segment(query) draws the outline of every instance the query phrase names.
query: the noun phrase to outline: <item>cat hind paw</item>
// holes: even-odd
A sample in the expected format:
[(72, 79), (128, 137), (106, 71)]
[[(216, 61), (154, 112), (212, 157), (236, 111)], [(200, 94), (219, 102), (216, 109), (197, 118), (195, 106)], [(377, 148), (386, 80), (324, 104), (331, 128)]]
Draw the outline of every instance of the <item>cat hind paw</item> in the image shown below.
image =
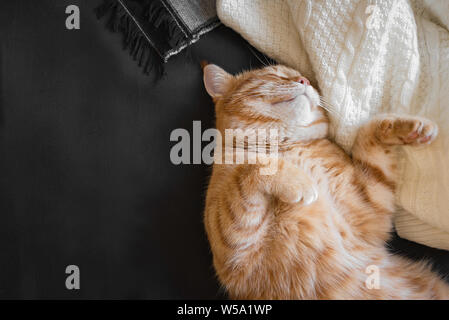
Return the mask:
[(432, 121), (428, 119), (420, 117), (412, 117), (390, 116), (380, 120), (377, 131), (377, 135), (380, 141), (388, 144), (407, 145), (423, 145), (432, 143), (438, 135), (438, 126)]

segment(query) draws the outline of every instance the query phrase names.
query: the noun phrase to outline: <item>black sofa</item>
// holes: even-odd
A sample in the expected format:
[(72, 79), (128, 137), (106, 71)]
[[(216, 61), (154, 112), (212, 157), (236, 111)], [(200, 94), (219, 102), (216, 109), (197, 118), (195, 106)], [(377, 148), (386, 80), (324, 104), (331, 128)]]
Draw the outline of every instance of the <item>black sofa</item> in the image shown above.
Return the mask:
[[(65, 298), (209, 299), (226, 297), (215, 278), (209, 249), (202, 222), (203, 206), (210, 168), (204, 165), (172, 165), (169, 156), (171, 147), (170, 134), (174, 128), (184, 128), (192, 132), (192, 121), (200, 119), (203, 129), (213, 127), (214, 115), (212, 102), (203, 88), (199, 61), (204, 59), (222, 66), (231, 73), (261, 65), (239, 34), (223, 26), (206, 35), (191, 48), (191, 56), (182, 54), (172, 58), (166, 66), (166, 76), (157, 83), (147, 77), (121, 48), (121, 35), (109, 33), (94, 16), (93, 9), (100, 1), (84, 0), (0, 1), (1, 80), (0, 90), (0, 298), (38, 299)], [(392, 235), (391, 250), (418, 259), (430, 259), (442, 274), (449, 274), (449, 253), (414, 244)], [(65, 29), (65, 7), (71, 4), (79, 5), (81, 12), (81, 30)], [(73, 264), (81, 268), (80, 290), (67, 290), (65, 267)]]

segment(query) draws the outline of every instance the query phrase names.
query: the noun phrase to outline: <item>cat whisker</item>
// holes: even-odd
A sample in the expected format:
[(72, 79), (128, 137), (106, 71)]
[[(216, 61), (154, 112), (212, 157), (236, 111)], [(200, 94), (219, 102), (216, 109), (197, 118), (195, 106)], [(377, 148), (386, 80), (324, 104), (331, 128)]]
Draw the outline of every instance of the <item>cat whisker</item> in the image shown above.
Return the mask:
[(324, 108), (325, 110), (334, 115), (340, 117), (338, 118), (343, 118), (343, 117), (332, 104), (327, 101), (321, 95), (320, 97), (320, 106)]
[(269, 58), (265, 55), (263, 55), (264, 58), (267, 63), (267, 65), (272, 66), (275, 64), (274, 61), (270, 62)]
[(260, 59), (260, 58), (250, 46), (248, 44), (248, 47), (251, 52), (256, 58), (263, 66), (267, 66), (267, 64)]
[(335, 110), (332, 109), (332, 107), (330, 107), (324, 103), (322, 103), (321, 101), (320, 106), (324, 109), (329, 113), (340, 118), (343, 118), (342, 115)]
[(322, 105), (319, 105), (324, 109), (330, 114), (339, 118), (342, 118), (342, 116), (334, 111), (330, 111), (332, 110), (330, 109), (329, 108)]
[(276, 61), (270, 58), (263, 54), (262, 55), (262, 56), (264, 60), (263, 62), (262, 60), (256, 52), (248, 45), (249, 50), (252, 52), (252, 53), (262, 65), (266, 67), (269, 66), (274, 66), (277, 64)]

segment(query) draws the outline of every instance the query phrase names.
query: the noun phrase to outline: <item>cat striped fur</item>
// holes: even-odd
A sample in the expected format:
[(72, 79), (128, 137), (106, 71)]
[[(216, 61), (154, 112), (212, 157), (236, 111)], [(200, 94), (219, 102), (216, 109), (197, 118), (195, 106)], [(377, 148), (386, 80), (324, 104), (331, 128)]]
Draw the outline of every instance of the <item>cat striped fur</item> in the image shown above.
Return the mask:
[[(299, 72), (281, 65), (250, 71), (234, 76), (215, 65), (205, 65), (204, 70), (205, 87), (215, 103), (217, 129), (224, 135), (224, 129), (276, 129), (279, 133), (279, 149), (276, 160), (277, 171), (271, 175), (261, 175), (259, 169), (268, 164), (214, 164), (206, 198), (204, 222), (213, 255), (213, 263), (219, 280), (231, 298), (242, 299), (449, 299), (449, 286), (424, 263), (413, 262), (389, 253), (385, 246), (392, 229), (392, 215), (395, 210), (395, 192), (397, 181), (397, 162), (395, 148), (400, 145), (420, 145), (432, 143), (439, 130), (433, 121), (418, 117), (393, 115), (389, 114), (376, 116), (360, 128), (350, 156), (328, 138), (328, 119), (317, 92)], [(368, 266), (379, 268), (379, 288), (371, 288), (365, 283), (369, 276), (366, 272)]]

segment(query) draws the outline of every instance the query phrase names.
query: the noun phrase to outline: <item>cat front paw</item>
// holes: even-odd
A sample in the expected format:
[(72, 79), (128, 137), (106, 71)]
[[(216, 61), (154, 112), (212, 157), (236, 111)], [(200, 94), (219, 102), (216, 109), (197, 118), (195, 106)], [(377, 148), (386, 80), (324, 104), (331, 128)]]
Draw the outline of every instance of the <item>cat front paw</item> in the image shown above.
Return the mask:
[(305, 187), (302, 192), (302, 196), (297, 202), (303, 201), (304, 206), (305, 205), (309, 205), (315, 202), (318, 198), (318, 191), (315, 186), (311, 185), (312, 186)]
[(278, 170), (275, 175), (270, 176), (271, 193), (282, 202), (293, 204), (302, 202), (305, 205), (309, 205), (316, 201), (318, 197), (318, 190), (314, 182), (304, 170), (281, 158), (278, 164)]
[(278, 190), (280, 191), (278, 195), (279, 199), (283, 202), (293, 204), (302, 202), (305, 205), (309, 205), (315, 202), (318, 198), (318, 190), (313, 184), (309, 185), (305, 185), (301, 183), (296, 184), (286, 184), (281, 188), (284, 190)]
[(376, 134), (379, 140), (384, 143), (392, 145), (423, 145), (432, 143), (438, 135), (438, 126), (432, 121), (428, 119), (420, 117), (390, 116), (385, 116), (385, 118), (379, 120)]

